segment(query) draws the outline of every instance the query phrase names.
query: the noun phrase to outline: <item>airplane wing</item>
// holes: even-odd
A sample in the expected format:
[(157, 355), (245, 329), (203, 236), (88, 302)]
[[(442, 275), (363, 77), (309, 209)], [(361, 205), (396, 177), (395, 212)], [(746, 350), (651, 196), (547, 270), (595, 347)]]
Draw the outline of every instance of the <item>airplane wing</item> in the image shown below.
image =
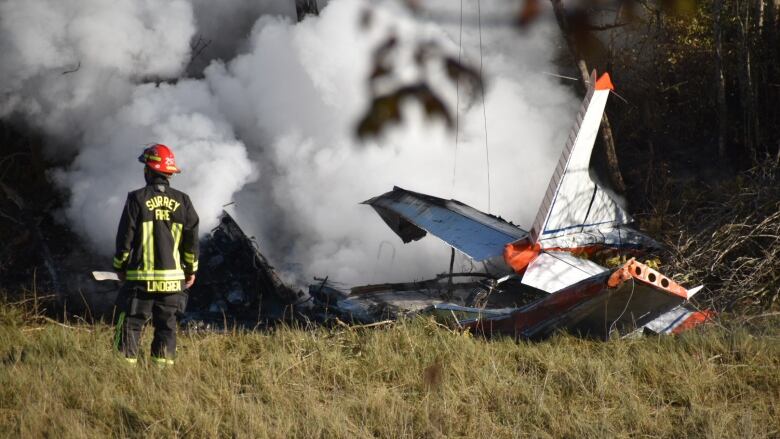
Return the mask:
[(425, 236), (428, 232), (477, 261), (481, 261), (503, 254), (504, 248), (507, 244), (527, 237), (527, 232), (500, 218), (482, 212), (455, 200), (447, 200), (394, 187), (391, 191), (368, 200), (362, 203), (371, 205), (388, 225), (405, 243), (418, 240)]
[(627, 212), (601, 187), (590, 178), (589, 165), (594, 144), (601, 122), (605, 106), (610, 92), (613, 88), (609, 75), (605, 73), (597, 81), (595, 70), (591, 75), (589, 88), (548, 187), (530, 233), (532, 242), (541, 242), (543, 248), (547, 247), (543, 240), (569, 234), (629, 223), (631, 219)]

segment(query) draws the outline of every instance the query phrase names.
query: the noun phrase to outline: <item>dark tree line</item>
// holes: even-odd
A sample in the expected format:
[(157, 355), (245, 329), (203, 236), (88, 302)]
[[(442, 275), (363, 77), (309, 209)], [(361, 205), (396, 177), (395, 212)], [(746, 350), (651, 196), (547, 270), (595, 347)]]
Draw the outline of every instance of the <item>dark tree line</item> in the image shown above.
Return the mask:
[(778, 0), (750, 0), (660, 1), (638, 0), (630, 2), (616, 2), (609, 7), (570, 12), (578, 24), (572, 29), (563, 29), (567, 39), (580, 46), (577, 51), (589, 64), (612, 72), (619, 92), (627, 101), (617, 111), (614, 105), (609, 111), (614, 120), (618, 152), (656, 158), (681, 157), (698, 162), (700, 167), (711, 163), (719, 168), (737, 171), (770, 161), (776, 166), (780, 165), (780, 54)]

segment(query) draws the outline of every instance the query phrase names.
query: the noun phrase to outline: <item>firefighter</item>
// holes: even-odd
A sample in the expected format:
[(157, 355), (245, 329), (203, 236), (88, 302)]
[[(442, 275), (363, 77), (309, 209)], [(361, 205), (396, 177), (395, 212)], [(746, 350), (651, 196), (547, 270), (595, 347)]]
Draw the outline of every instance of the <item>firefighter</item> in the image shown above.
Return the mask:
[(175, 364), (177, 315), (183, 312), (186, 305), (186, 291), (194, 284), (198, 265), (198, 216), (188, 195), (170, 187), (169, 181), (173, 174), (178, 173), (173, 152), (166, 145), (156, 144), (145, 149), (138, 159), (144, 166), (145, 187), (129, 193), (121, 216), (116, 239), (116, 251), (113, 261), (113, 267), (124, 282), (117, 299), (117, 315), (114, 346), (128, 362), (133, 364), (137, 362), (138, 344), (144, 324), (151, 318), (154, 329), (154, 336), (151, 348), (152, 361), (162, 366)]

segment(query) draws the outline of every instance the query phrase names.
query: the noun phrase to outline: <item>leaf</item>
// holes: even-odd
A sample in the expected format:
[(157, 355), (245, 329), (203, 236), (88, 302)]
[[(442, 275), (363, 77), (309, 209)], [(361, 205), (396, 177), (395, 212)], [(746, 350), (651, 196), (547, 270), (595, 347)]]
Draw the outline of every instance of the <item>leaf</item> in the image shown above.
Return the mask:
[(477, 70), (460, 62), (456, 59), (451, 57), (446, 57), (444, 61), (445, 63), (445, 69), (449, 78), (455, 83), (462, 82), (468, 89), (467, 95), (479, 95), (483, 89), (483, 79)]
[(378, 136), (385, 125), (389, 122), (398, 123), (401, 118), (398, 92), (374, 98), (367, 112), (357, 126), (357, 136), (362, 139)]
[(365, 7), (360, 13), (359, 24), (362, 30), (368, 30), (372, 26), (374, 19), (374, 13), (371, 8)]
[(372, 101), (367, 112), (360, 121), (356, 129), (357, 136), (361, 139), (365, 139), (378, 136), (387, 124), (395, 124), (401, 122), (401, 103), (407, 99), (414, 99), (421, 105), (427, 118), (442, 118), (450, 129), (454, 126), (453, 119), (445, 104), (431, 89), (425, 82), (400, 87), (391, 93), (376, 97)]
[(541, 6), (539, 0), (526, 0), (523, 5), (518, 14), (516, 20), (516, 25), (519, 27), (525, 27), (532, 23), (538, 16), (541, 11)]

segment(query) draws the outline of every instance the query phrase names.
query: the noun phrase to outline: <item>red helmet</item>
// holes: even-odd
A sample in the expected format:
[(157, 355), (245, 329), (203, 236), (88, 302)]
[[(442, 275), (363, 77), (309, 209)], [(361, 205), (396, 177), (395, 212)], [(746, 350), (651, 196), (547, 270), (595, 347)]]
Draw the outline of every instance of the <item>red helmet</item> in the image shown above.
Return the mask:
[(143, 163), (152, 170), (166, 174), (180, 173), (180, 170), (176, 167), (174, 154), (167, 145), (159, 144), (155, 144), (146, 148), (138, 158), (139, 162)]

